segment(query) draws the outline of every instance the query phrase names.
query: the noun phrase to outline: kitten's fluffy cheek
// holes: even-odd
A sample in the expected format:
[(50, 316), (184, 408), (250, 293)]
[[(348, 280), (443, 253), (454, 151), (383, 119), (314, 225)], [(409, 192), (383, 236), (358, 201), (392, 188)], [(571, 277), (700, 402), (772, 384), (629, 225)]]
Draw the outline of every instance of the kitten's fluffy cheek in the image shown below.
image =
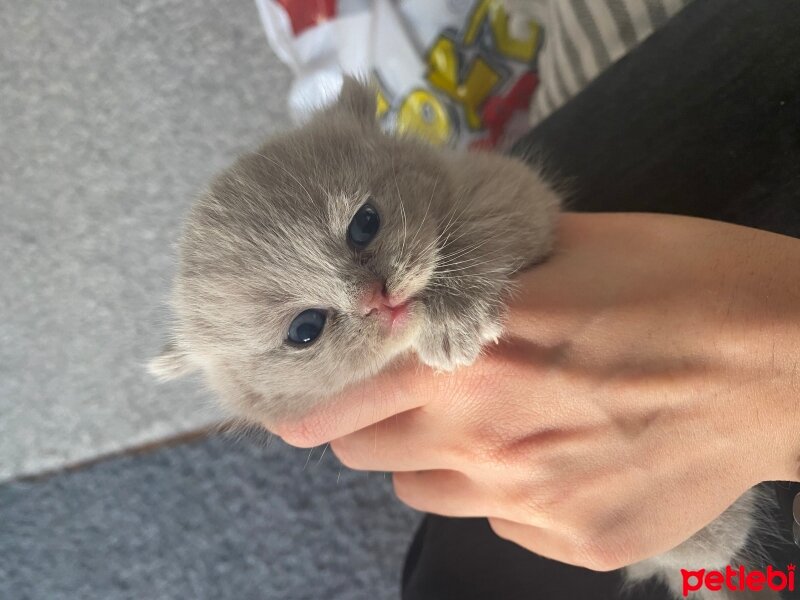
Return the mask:
[(411, 350), (427, 320), (426, 308), (422, 302), (413, 302), (409, 307), (408, 317), (402, 327), (390, 332), (376, 319), (365, 322), (360, 320), (348, 323), (346, 329), (337, 331), (338, 337), (324, 340), (325, 345), (305, 355), (277, 355), (256, 360), (252, 358), (210, 357), (204, 361), (204, 369), (207, 383), (217, 394), (228, 411), (248, 421), (272, 428), (284, 423), (301, 419), (331, 396), (352, 385), (374, 376), (394, 358)]
[(387, 280), (387, 286), (393, 294), (403, 297), (411, 297), (418, 296), (426, 287), (429, 283), (433, 275), (436, 261), (436, 251), (432, 250), (429, 256), (421, 257), (417, 257), (410, 265), (404, 264), (396, 268), (395, 273)]

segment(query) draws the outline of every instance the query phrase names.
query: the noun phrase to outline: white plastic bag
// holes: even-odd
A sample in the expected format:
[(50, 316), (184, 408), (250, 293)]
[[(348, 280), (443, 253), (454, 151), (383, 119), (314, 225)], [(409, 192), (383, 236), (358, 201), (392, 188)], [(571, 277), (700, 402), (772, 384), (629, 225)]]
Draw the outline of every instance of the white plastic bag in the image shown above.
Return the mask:
[(378, 90), (378, 117), (384, 127), (422, 136), (433, 144), (486, 149), (508, 147), (527, 128), (530, 100), (540, 81), (535, 67), (542, 40), (542, 28), (534, 21), (512, 23), (498, 0), (256, 0), (271, 48), (296, 74), (289, 96), (290, 113), (295, 121), (301, 123), (313, 108), (331, 102), (338, 94), (344, 73), (372, 79)]

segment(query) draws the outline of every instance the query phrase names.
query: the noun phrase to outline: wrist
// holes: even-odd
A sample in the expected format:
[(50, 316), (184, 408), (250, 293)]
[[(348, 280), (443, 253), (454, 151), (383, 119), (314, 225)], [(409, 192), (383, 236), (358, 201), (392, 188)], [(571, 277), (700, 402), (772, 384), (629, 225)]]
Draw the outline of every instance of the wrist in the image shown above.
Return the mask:
[(800, 259), (800, 244), (794, 239), (771, 235), (764, 245), (765, 262), (772, 266), (772, 277), (765, 283), (762, 293), (763, 310), (762, 317), (763, 337), (761, 362), (767, 378), (763, 385), (765, 399), (774, 417), (772, 432), (767, 431), (767, 437), (773, 437), (776, 451), (775, 461), (776, 471), (773, 479), (789, 481), (800, 481), (800, 280), (797, 269)]
[[(784, 333), (762, 331), (751, 336), (755, 339), (761, 338), (763, 343), (751, 345), (753, 366), (751, 370), (748, 384), (743, 387), (739, 400), (743, 418), (737, 426), (751, 443), (742, 447), (752, 449), (751, 456), (756, 463), (756, 482), (767, 481), (800, 481), (800, 393), (797, 388), (800, 383), (800, 359), (800, 349), (795, 341), (790, 341)], [(800, 341), (800, 330), (795, 339)]]
[(781, 395), (775, 403), (776, 407), (776, 423), (774, 441), (776, 453), (774, 459), (775, 466), (774, 474), (770, 479), (785, 481), (800, 481), (800, 396), (796, 393), (792, 393), (792, 385), (789, 381), (787, 386), (782, 386)]
[(727, 290), (731, 301), (741, 302), (741, 309), (735, 320), (739, 322), (742, 342), (749, 356), (744, 360), (750, 364), (741, 370), (749, 373), (746, 397), (748, 420), (742, 422), (741, 427), (747, 428), (756, 439), (754, 459), (760, 462), (760, 481), (774, 480), (787, 481), (800, 481), (800, 279), (797, 268), (800, 263), (800, 243), (792, 238), (765, 232), (758, 232), (749, 241), (741, 240), (739, 260), (743, 276), (739, 281), (740, 287)]

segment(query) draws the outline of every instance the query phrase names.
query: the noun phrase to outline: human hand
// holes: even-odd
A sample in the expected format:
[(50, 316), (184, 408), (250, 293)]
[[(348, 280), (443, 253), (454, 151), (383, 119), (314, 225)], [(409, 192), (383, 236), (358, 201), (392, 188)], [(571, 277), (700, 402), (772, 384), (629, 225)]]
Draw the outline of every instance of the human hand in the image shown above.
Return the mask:
[(415, 509), (452, 516), (486, 516), (497, 533), (547, 557), (600, 570), (624, 566), (672, 548), (709, 523), (750, 486), (767, 479), (797, 480), (800, 438), (797, 434), (800, 344), (800, 243), (790, 238), (710, 221), (659, 215), (564, 215), (556, 253), (549, 261), (519, 277), (520, 290), (510, 307), (504, 339), (470, 367), (445, 376), (408, 361), (346, 392), (297, 423), (273, 424), (272, 429), (292, 445), (311, 446), (333, 439), (332, 448), (345, 465), (358, 469), (393, 471), (397, 496)]

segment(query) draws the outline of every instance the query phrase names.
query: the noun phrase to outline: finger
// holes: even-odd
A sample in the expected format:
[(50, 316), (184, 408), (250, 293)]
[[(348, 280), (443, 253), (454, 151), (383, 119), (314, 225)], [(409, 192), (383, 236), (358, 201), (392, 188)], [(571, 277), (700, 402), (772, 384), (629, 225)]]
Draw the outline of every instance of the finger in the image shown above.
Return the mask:
[(461, 472), (449, 470), (432, 470), (428, 471), (393, 473), (394, 490), (397, 496), (402, 502), (419, 511), (453, 517), (481, 517), (490, 514), (503, 514), (496, 490), (488, 490)]
[(299, 420), (264, 424), (291, 445), (302, 447), (313, 447), (362, 429), (395, 415), (424, 405), (437, 396), (442, 387), (448, 386), (447, 379), (456, 376), (434, 372), (411, 357), (395, 363), (370, 380), (355, 385), (328, 399)]
[(448, 438), (457, 437), (457, 427), (451, 423), (441, 424), (441, 414), (420, 407), (401, 413), (332, 441), (331, 449), (345, 466), (356, 470), (377, 471), (415, 471), (454, 468), (458, 467), (460, 443)]

